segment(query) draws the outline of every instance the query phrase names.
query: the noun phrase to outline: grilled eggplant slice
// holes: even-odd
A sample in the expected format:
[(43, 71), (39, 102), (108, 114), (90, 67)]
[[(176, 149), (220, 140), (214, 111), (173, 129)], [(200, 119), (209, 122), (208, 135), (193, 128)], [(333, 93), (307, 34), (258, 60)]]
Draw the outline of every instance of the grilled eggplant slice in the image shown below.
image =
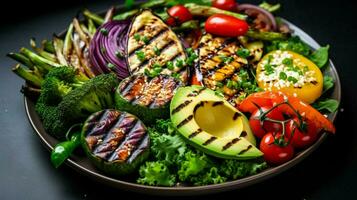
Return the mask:
[(236, 38), (229, 38), (212, 36), (211, 34), (204, 34), (201, 38), (198, 48), (199, 59), (197, 65), (199, 71), (202, 75), (202, 81), (205, 86), (211, 89), (221, 91), (227, 100), (234, 104), (238, 101), (238, 97), (242, 91), (237, 87), (230, 86), (229, 82), (234, 83), (238, 83), (240, 78), (238, 75), (238, 73), (242, 68), (248, 64), (248, 62), (246, 58), (239, 57), (236, 53), (239, 49), (243, 48), (239, 42)]
[(88, 118), (84, 124), (82, 131), (81, 140), (83, 148), (90, 159), (97, 168), (110, 175), (117, 176), (125, 175), (131, 173), (148, 157), (150, 141), (145, 125), (134, 115), (121, 111), (110, 109), (105, 110), (93, 114)]
[(169, 117), (169, 104), (178, 87), (182, 85), (180, 81), (168, 75), (160, 75), (154, 78), (150, 78), (142, 74), (138, 74), (127, 78), (122, 81), (119, 85), (116, 91), (115, 96), (116, 108), (120, 110), (126, 111), (134, 114), (140, 118), (145, 124), (149, 124), (154, 123), (156, 119)]
[(180, 78), (182, 82), (186, 83), (188, 79), (188, 68), (183, 63), (187, 57), (180, 39), (178, 37), (158, 16), (155, 16), (150, 10), (145, 10), (133, 18), (132, 24), (129, 30), (127, 52), (128, 59), (127, 60), (130, 73), (133, 74), (153, 71), (156, 66), (160, 66), (163, 68), (158, 72), (161, 74), (173, 75)]

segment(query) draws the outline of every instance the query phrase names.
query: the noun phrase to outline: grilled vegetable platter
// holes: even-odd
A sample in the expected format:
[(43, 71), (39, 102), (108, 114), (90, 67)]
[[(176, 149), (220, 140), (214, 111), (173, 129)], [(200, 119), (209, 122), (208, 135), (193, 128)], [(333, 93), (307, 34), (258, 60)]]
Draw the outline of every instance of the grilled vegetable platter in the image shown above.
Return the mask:
[(50, 40), (43, 40), (39, 46), (34, 39), (30, 40), (31, 49), (21, 48), (19, 52), (7, 54), (19, 63), (11, 70), (27, 81), (21, 91), (34, 103), (36, 112), (46, 133), (57, 141), (51, 153), (51, 161), (56, 169), (73, 156), (85, 157), (102, 175), (115, 179), (146, 186), (188, 188), (199, 186), (229, 183), (295, 162), (294, 160), (317, 143), (323, 135), (335, 133), (335, 127), (327, 116), (335, 114), (339, 103), (335, 98), (331, 98), (336, 78), (324, 72), (331, 70), (328, 57), (329, 45), (313, 49), (294, 33), (294, 29), (288, 22), (277, 16), (281, 5), (264, 2), (259, 5), (245, 4), (230, 0), (208, 0), (192, 1), (170, 0), (152, 0), (145, 2), (125, 1), (125, 6), (119, 9), (112, 6), (104, 15), (85, 10), (79, 18), (74, 18), (64, 33), (55, 36)]

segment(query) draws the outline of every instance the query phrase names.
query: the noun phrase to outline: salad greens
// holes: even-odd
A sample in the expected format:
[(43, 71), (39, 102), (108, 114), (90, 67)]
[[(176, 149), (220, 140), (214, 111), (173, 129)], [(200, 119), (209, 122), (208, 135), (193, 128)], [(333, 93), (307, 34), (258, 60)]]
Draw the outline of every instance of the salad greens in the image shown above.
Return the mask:
[(313, 107), (320, 111), (327, 111), (331, 113), (335, 112), (338, 108), (339, 106), (339, 102), (337, 100), (333, 99), (323, 99), (325, 100), (320, 100), (316, 102), (312, 105)]
[(329, 45), (328, 45), (324, 47), (321, 47), (312, 53), (309, 57), (309, 59), (315, 63), (318, 67), (322, 68), (327, 63), (328, 59), (328, 55)]
[(164, 186), (171, 186), (179, 182), (186, 182), (195, 185), (203, 185), (220, 183), (249, 175), (255, 174), (267, 167), (267, 164), (263, 161), (244, 161), (221, 159), (214, 158), (203, 153), (187, 145), (183, 138), (178, 134), (171, 124), (170, 120), (157, 120), (156, 124), (148, 129), (151, 140), (151, 159), (139, 168), (139, 177), (137, 182), (142, 184)]

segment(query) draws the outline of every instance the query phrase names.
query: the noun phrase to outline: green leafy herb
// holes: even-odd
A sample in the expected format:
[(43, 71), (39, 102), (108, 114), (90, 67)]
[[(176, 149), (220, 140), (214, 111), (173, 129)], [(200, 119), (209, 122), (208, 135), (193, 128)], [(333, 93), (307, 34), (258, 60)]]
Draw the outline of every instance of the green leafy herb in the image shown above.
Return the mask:
[(284, 80), (288, 79), (287, 78), (287, 76), (285, 72), (280, 72), (279, 75), (279, 79)]
[(135, 0), (125, 0), (124, 5), (126, 9), (130, 9), (134, 6)]
[(115, 65), (111, 63), (109, 63), (107, 64), (108, 68), (114, 69), (115, 67)]
[(141, 38), (140, 34), (137, 33), (134, 35), (134, 39), (138, 42), (139, 42)]
[(122, 53), (123, 52), (120, 52), (119, 50), (115, 52), (115, 55), (119, 58), (123, 58), (124, 57)]
[(166, 64), (166, 65), (169, 70), (173, 70), (174, 69), (174, 65), (172, 61), (168, 61)]
[(234, 58), (230, 56), (228, 57), (224, 55), (220, 55), (219, 57), (221, 60), (223, 62), (227, 64), (231, 63), (234, 59)]
[(324, 111), (324, 110), (329, 112), (331, 113), (336, 111), (339, 105), (339, 102), (337, 100), (333, 99), (323, 99), (325, 100), (321, 100), (313, 104), (313, 107), (320, 111)]
[(136, 51), (135, 53), (138, 58), (140, 61), (144, 61), (146, 59), (145, 56), (144, 52), (142, 51)]
[(159, 56), (161, 52), (160, 49), (155, 46), (153, 49), (153, 50), (155, 54), (155, 55)]
[(242, 48), (238, 50), (237, 50), (236, 54), (241, 57), (243, 58), (247, 58), (250, 54), (250, 51), (248, 49)]
[(325, 75), (323, 81), (323, 91), (324, 93), (330, 89), (334, 86), (334, 81), (332, 77), (327, 75)]
[(295, 77), (289, 76), (287, 78), (288, 81), (293, 83), (297, 83), (298, 81)]
[(309, 57), (310, 60), (314, 62), (317, 66), (321, 68), (322, 67), (327, 63), (328, 59), (328, 55), (329, 45), (325, 46), (327, 47), (321, 47), (312, 53)]
[(143, 44), (148, 44), (150, 40), (149, 39), (148, 37), (144, 36), (140, 39), (145, 43)]
[(108, 30), (104, 28), (101, 28), (100, 31), (103, 35), (107, 36), (108, 34)]
[(175, 65), (176, 67), (181, 68), (184, 66), (184, 61), (181, 59), (177, 59)]

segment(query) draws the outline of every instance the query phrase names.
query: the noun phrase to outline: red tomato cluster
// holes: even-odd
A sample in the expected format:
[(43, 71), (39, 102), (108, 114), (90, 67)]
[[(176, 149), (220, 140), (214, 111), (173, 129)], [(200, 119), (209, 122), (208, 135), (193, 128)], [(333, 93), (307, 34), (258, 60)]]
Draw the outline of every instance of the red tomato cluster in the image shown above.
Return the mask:
[(332, 123), (316, 110), (307, 104), (294, 97), (275, 92), (261, 92), (259, 93), (255, 93), (249, 96), (239, 105), (239, 109), (244, 112), (250, 112), (251, 116), (249, 120), (250, 125), (255, 136), (261, 139), (260, 145), (260, 149), (264, 154), (264, 158), (269, 164), (278, 165), (286, 162), (293, 158), (295, 150), (306, 148), (313, 144), (318, 138), (319, 134), (322, 129), (329, 132), (334, 133), (335, 129)]

